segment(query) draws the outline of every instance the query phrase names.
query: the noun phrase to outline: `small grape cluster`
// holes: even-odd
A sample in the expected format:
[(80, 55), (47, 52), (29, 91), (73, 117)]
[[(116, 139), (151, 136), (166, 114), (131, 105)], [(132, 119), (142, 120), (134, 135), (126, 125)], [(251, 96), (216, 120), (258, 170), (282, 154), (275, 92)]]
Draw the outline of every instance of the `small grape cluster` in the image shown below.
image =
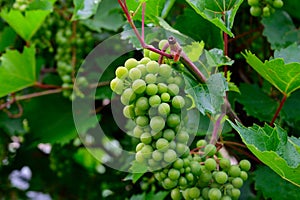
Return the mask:
[(250, 13), (252, 16), (259, 17), (259, 16), (268, 17), (275, 12), (276, 9), (282, 8), (284, 3), (283, 2), (282, 0), (248, 0), (248, 5), (250, 5), (251, 6), (250, 11)]
[(191, 104), (191, 99), (185, 96), (183, 89), (184, 81), (180, 74), (173, 69), (169, 64), (161, 64), (145, 56), (139, 61), (133, 58), (128, 59), (123, 66), (116, 68), (116, 77), (112, 80), (110, 85), (112, 90), (121, 96), (121, 101), (124, 106), (123, 113), (125, 117), (134, 120), (136, 125), (132, 131), (132, 136), (140, 139), (140, 143), (136, 147), (136, 162), (145, 164), (149, 166), (149, 170), (153, 170), (161, 168), (175, 161), (180, 155), (189, 154), (189, 149), (187, 145), (189, 138), (189, 134), (184, 127), (184, 113)]
[(16, 0), (13, 5), (13, 8), (17, 10), (22, 11), (22, 12), (26, 10), (26, 9), (29, 5), (31, 2), (31, 0)]

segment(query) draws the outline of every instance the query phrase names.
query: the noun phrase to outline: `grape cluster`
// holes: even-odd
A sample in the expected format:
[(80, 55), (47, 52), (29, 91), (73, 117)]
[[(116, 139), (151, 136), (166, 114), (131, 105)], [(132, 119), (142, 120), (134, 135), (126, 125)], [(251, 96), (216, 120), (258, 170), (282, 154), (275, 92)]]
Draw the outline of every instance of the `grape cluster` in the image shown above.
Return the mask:
[(252, 16), (259, 17), (259, 16), (268, 17), (273, 13), (275, 12), (275, 8), (276, 9), (282, 8), (284, 3), (283, 2), (282, 0), (248, 0), (248, 5), (250, 5), (251, 6), (250, 11), (250, 13)]
[(124, 116), (135, 121), (136, 125), (132, 131), (133, 136), (140, 139), (140, 143), (136, 147), (136, 161), (148, 165), (150, 170), (154, 170), (165, 166), (175, 161), (180, 156), (184, 154), (189, 154), (189, 149), (187, 145), (189, 138), (189, 133), (185, 130), (184, 123), (184, 114), (191, 105), (191, 100), (185, 96), (183, 89), (184, 81), (180, 74), (173, 69), (169, 64), (161, 64), (147, 57), (145, 57), (139, 61), (133, 58), (128, 59), (123, 66), (116, 68), (116, 77), (112, 80), (110, 85), (112, 90), (121, 96), (121, 101), (125, 106), (123, 110)]
[(16, 0), (13, 5), (13, 8), (20, 11), (25, 11), (27, 7), (28, 7), (31, 2), (31, 0)]

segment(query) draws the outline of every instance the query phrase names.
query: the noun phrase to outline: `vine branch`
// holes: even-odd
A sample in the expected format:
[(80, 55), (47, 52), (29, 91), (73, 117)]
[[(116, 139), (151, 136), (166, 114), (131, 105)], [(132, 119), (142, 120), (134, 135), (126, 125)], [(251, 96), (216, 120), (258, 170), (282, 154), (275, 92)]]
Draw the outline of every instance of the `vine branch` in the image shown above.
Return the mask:
[(275, 113), (270, 124), (270, 126), (273, 126), (275, 121), (279, 114), (287, 98), (287, 96), (285, 93), (284, 95), (280, 103), (280, 104)]

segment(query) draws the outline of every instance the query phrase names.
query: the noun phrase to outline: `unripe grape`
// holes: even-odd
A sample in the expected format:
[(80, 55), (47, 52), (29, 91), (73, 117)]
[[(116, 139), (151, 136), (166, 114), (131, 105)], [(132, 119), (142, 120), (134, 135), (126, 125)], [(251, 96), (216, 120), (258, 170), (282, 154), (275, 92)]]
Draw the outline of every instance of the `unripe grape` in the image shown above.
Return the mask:
[(205, 167), (208, 171), (212, 171), (216, 169), (217, 164), (215, 160), (213, 158), (210, 158), (206, 159), (205, 163)]
[(185, 103), (185, 101), (183, 97), (178, 95), (177, 95), (173, 97), (172, 102), (172, 106), (177, 109), (180, 109), (184, 107)]
[(176, 141), (181, 143), (185, 143), (186, 144), (187, 143), (189, 139), (189, 135), (188, 132), (181, 130), (176, 136)]
[(163, 116), (166, 116), (170, 114), (170, 109), (171, 111), (169, 104), (167, 103), (161, 103), (158, 107), (158, 113)]
[(163, 183), (163, 187), (168, 190), (173, 188), (177, 186), (177, 183), (178, 181), (171, 180), (171, 179), (167, 177), (167, 178), (164, 179)]
[(152, 60), (148, 57), (144, 57), (138, 62), (141, 64), (146, 65), (147, 63), (151, 61)]
[(163, 131), (163, 137), (169, 141), (171, 141), (175, 138), (175, 134), (174, 130), (170, 129), (167, 129)]
[(220, 190), (216, 188), (211, 188), (208, 193), (208, 196), (210, 200), (220, 200), (222, 196), (222, 194)]
[(169, 143), (166, 139), (162, 138), (161, 138), (156, 141), (156, 145), (155, 145), (157, 149), (161, 152), (162, 152), (166, 151), (169, 147)]
[(140, 163), (142, 163), (146, 160), (145, 159), (141, 151), (138, 151), (135, 155), (135, 160)]
[(240, 176), (244, 182), (245, 181), (248, 179), (248, 175), (247, 172), (243, 171), (242, 170)]
[(178, 142), (175, 149), (178, 155), (183, 155), (188, 149), (188, 148), (185, 144), (179, 143)]
[(158, 92), (159, 94), (166, 93), (167, 93), (168, 89), (168, 86), (164, 83), (158, 83)]
[(172, 180), (178, 180), (180, 176), (180, 171), (176, 169), (172, 169), (174, 168), (170, 169), (168, 173), (168, 177)]
[(259, 0), (248, 0), (247, 3), (248, 1), (248, 5), (253, 6), (259, 6)]
[(155, 61), (151, 61), (146, 64), (146, 69), (148, 73), (150, 73), (154, 74), (158, 73), (159, 69), (159, 64)]
[(149, 98), (149, 103), (151, 107), (158, 107), (159, 106), (161, 102), (161, 98), (157, 95), (154, 95)]
[(129, 70), (129, 78), (134, 81), (135, 80), (140, 79), (142, 75), (141, 71), (137, 68), (133, 68)]
[(162, 41), (161, 39), (158, 45), (159, 49), (161, 49), (162, 51), (162, 49), (168, 42), (168, 40), (164, 39)]
[(135, 115), (138, 116), (143, 116), (147, 114), (147, 110), (142, 110), (137, 107), (134, 107)]
[(165, 93), (167, 92), (161, 94), (161, 100), (164, 102), (169, 102), (170, 101), (170, 97), (169, 93)]
[(175, 84), (169, 84), (168, 87), (167, 92), (168, 90), (168, 93), (172, 96), (178, 95), (179, 93), (179, 87)]
[(117, 77), (124, 80), (124, 79), (128, 77), (128, 69), (126, 67), (120, 66), (122, 67), (118, 67), (115, 72), (116, 77)]
[(147, 67), (143, 64), (140, 64), (135, 67), (140, 70), (143, 77), (144, 76), (148, 74), (146, 68)]
[(250, 13), (252, 16), (259, 17), (262, 13), (262, 9), (258, 6), (252, 6), (250, 9)]
[(190, 198), (195, 199), (199, 197), (200, 195), (200, 191), (197, 187), (193, 187), (188, 190), (188, 194)]
[(270, 8), (267, 6), (266, 5), (263, 9), (263, 16), (265, 17), (269, 17), (271, 13), (270, 12)]
[(147, 49), (143, 49), (144, 58), (145, 57), (149, 57), (150, 52), (151, 51)]
[(177, 188), (175, 188), (171, 190), (171, 196), (172, 200), (181, 200), (182, 196), (179, 189)]
[(238, 199), (239, 198), (241, 193), (239, 189), (233, 188), (231, 191), (231, 195), (232, 199)]
[(200, 166), (199, 162), (193, 161), (191, 163), (191, 172), (196, 176), (197, 176), (201, 175), (202, 171), (201, 170), (201, 164)]
[(144, 127), (148, 125), (149, 123), (149, 118), (146, 116), (138, 116), (137, 118), (136, 116), (135, 123), (139, 126)]
[(135, 128), (133, 130), (133, 136), (137, 138), (140, 138), (143, 132), (144, 132), (142, 128), (139, 126), (135, 126)]
[(172, 74), (172, 69), (169, 65), (165, 64), (161, 64), (163, 65), (160, 65), (159, 71), (159, 75), (166, 78), (170, 77)]
[(220, 171), (216, 173), (215, 176), (214, 176), (217, 183), (222, 184), (226, 183), (228, 179), (228, 175), (224, 172), (222, 171)]
[(202, 170), (202, 174), (200, 175), (199, 180), (202, 182), (210, 182), (212, 178), (212, 176), (211, 172), (205, 169), (206, 170)]
[(165, 126), (165, 121), (163, 117), (159, 116), (155, 116), (153, 117), (152, 117), (150, 121), (150, 125), (151, 129), (157, 132), (162, 131)]
[(168, 163), (174, 162), (176, 160), (177, 156), (175, 151), (171, 149), (169, 149), (165, 152), (164, 153), (164, 161), (166, 161)]
[(119, 95), (122, 94), (124, 88), (124, 84), (122, 80), (118, 78), (114, 78), (110, 83), (110, 86), (113, 91), (117, 94)]
[(226, 195), (224, 196), (222, 196), (221, 200), (232, 200), (232, 198), (230, 196)]
[(150, 145), (146, 145), (141, 149), (140, 153), (141, 152), (144, 158), (151, 158), (153, 150), (153, 149)]
[(186, 176), (187, 181), (190, 182), (194, 182), (195, 177), (194, 176), (192, 173), (187, 173)]
[(183, 80), (181, 76), (178, 76), (174, 77), (174, 79), (173, 83), (174, 83), (180, 87), (183, 86), (184, 81)]
[(146, 83), (151, 84), (152, 83), (156, 83), (157, 79), (155, 75), (153, 74), (147, 74), (145, 77), (145, 79)]
[(236, 188), (241, 188), (243, 186), (243, 182), (242, 178), (238, 177), (234, 178), (231, 182), (231, 184)]
[(124, 90), (121, 96), (121, 101), (123, 105), (128, 105), (132, 103), (135, 99), (136, 98), (136, 94), (134, 92), (131, 88), (128, 88)]
[(198, 140), (196, 144), (197, 147), (203, 147), (207, 145), (207, 141), (202, 139), (203, 140)]
[(251, 163), (247, 160), (243, 159), (245, 160), (241, 160), (239, 163), (239, 167), (240, 165), (241, 170), (248, 171), (249, 171), (251, 167)]
[(188, 182), (186, 178), (181, 176), (178, 181), (178, 185), (182, 187), (180, 188), (184, 188), (187, 187)]
[(134, 110), (134, 106), (132, 105), (128, 105), (124, 107), (123, 110), (123, 114), (126, 118), (133, 119), (135, 116)]
[(204, 150), (204, 154), (207, 156), (211, 156), (215, 155), (217, 151), (215, 145), (211, 144), (209, 144), (205, 146)]
[(155, 52), (151, 51), (149, 53), (149, 57), (151, 60), (155, 60), (158, 61), (158, 60), (160, 56), (161, 55)]
[(279, 8), (283, 7), (283, 3), (284, 4), (282, 0), (274, 0), (273, 5), (275, 8)]
[(137, 151), (135, 152), (138, 152), (146, 145), (143, 143), (138, 143), (135, 150)]
[(163, 153), (159, 152), (161, 151), (156, 150), (154, 152), (153, 150), (152, 157), (155, 161), (161, 161), (163, 158)]
[(158, 88), (156, 84), (148, 84), (146, 88), (146, 94), (150, 96), (154, 95), (158, 92)]
[(138, 98), (135, 105), (138, 109), (143, 110), (147, 110), (149, 109), (149, 105), (148, 98), (144, 97), (139, 97), (141, 98)]
[(176, 114), (172, 113), (167, 117), (167, 125), (172, 128), (174, 128), (180, 124), (180, 116)]
[(241, 172), (241, 170), (239, 166), (235, 165), (234, 165), (230, 167), (228, 172), (229, 176), (234, 177), (239, 177)]
[(226, 171), (230, 168), (231, 164), (229, 159), (225, 158), (221, 158), (219, 162), (219, 166), (225, 171)]
[(67, 83), (65, 82), (71, 82), (72, 80), (71, 76), (69, 75), (65, 75), (61, 77), (63, 82)]
[(140, 138), (141, 142), (145, 144), (150, 144), (152, 141), (152, 137), (150, 133), (146, 132), (142, 134)]
[(124, 66), (129, 70), (135, 67), (139, 64), (137, 60), (133, 58), (128, 58), (130, 59), (126, 60)]
[(145, 81), (141, 79), (139, 79), (135, 80), (132, 84), (132, 88), (134, 92), (138, 94), (142, 94), (146, 89), (146, 85)]

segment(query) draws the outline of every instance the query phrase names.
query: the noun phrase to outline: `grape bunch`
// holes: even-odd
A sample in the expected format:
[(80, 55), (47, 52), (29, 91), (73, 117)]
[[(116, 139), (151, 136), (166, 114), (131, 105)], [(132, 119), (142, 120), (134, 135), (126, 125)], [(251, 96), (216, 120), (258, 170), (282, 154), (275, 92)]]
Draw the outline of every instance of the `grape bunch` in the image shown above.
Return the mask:
[(31, 0), (16, 0), (13, 5), (13, 8), (20, 11), (25, 11), (27, 7), (28, 7), (31, 2)]
[(133, 137), (139, 138), (140, 142), (136, 147), (136, 162), (149, 166), (149, 170), (154, 170), (165, 166), (175, 161), (180, 155), (189, 154), (189, 149), (187, 145), (189, 138), (189, 134), (186, 130), (184, 124), (184, 114), (191, 105), (191, 99), (184, 94), (183, 90), (184, 82), (181, 74), (177, 72), (168, 64), (161, 64), (145, 56), (139, 61), (133, 58), (128, 59), (123, 66), (116, 68), (116, 77), (112, 80), (110, 85), (112, 90), (121, 96), (121, 101), (124, 106), (123, 113), (125, 117), (134, 120), (135, 126), (132, 132)]
[(252, 16), (259, 17), (259, 16), (268, 17), (275, 12), (276, 9), (282, 8), (284, 3), (283, 2), (282, 0), (248, 0), (248, 5), (251, 6), (250, 11), (250, 13)]

